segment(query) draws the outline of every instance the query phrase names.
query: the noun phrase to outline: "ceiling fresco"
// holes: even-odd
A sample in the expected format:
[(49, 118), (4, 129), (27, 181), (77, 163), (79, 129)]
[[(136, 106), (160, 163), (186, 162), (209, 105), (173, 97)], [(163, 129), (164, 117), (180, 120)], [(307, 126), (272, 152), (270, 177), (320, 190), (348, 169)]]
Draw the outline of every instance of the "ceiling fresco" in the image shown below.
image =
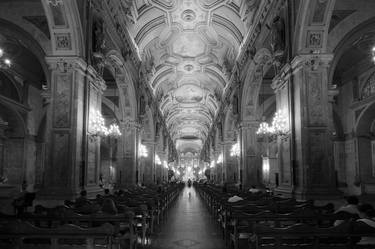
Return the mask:
[(223, 92), (228, 83), (231, 71), (243, 40), (251, 24), (251, 20), (259, 0), (135, 0), (131, 10), (133, 22), (129, 23), (129, 31), (138, 47), (140, 56), (150, 69), (152, 76), (148, 78), (149, 84), (159, 102), (159, 107), (166, 121), (167, 126), (179, 152), (190, 151), (199, 152), (207, 136), (219, 107)]

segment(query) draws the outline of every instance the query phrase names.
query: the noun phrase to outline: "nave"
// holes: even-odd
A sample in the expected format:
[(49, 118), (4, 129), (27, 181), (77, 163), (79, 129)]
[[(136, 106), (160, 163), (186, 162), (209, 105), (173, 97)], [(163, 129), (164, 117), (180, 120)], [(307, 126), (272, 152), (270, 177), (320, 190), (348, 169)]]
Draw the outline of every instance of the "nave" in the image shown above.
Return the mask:
[(224, 249), (225, 247), (224, 241), (222, 238), (220, 229), (216, 225), (212, 217), (209, 213), (204, 203), (195, 188), (186, 186), (180, 194), (176, 202), (170, 211), (167, 223), (162, 225), (160, 230), (153, 236), (151, 236), (151, 239), (144, 248), (155, 249), (178, 249), (182, 248), (191, 249)]

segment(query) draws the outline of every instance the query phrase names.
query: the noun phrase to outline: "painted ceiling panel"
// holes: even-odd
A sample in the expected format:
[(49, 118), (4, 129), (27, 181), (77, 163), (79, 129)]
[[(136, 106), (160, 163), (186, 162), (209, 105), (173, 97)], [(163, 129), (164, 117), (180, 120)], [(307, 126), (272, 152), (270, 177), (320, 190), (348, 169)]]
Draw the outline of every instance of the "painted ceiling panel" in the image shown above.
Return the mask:
[(152, 70), (153, 74), (149, 83), (153, 90), (156, 98), (159, 102), (159, 107), (164, 117), (170, 133), (176, 143), (177, 148), (182, 153), (186, 150), (199, 152), (211, 127), (218, 110), (224, 89), (227, 85), (240, 46), (248, 28), (243, 16), (250, 4), (254, 4), (254, 1), (242, 0), (135, 0), (136, 21), (129, 30), (137, 44), (142, 59)]

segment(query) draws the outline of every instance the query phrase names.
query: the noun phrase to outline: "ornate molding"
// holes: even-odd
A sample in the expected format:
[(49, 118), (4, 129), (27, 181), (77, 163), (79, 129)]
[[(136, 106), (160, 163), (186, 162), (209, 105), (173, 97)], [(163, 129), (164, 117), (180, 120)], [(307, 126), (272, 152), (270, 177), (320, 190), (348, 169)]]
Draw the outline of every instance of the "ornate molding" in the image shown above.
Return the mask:
[(296, 71), (300, 70), (301, 68), (305, 68), (311, 71), (316, 71), (323, 68), (328, 68), (334, 56), (333, 54), (304, 54), (302, 55), (298, 55), (292, 60), (291, 65), (292, 70), (293, 68), (293, 73)]
[(82, 58), (78, 57), (46, 57), (46, 61), (49, 66), (49, 70), (56, 71), (62, 73), (66, 73), (69, 71), (76, 70), (82, 72), (80, 73), (84, 73), (87, 67), (86, 63)]

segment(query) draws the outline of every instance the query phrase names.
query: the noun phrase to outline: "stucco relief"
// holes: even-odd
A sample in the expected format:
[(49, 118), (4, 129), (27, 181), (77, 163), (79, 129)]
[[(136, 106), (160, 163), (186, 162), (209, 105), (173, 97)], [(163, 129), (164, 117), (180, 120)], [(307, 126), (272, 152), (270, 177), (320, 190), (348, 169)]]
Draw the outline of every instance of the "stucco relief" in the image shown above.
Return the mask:
[(54, 77), (56, 77), (54, 99), (54, 128), (66, 128), (70, 127), (70, 120), (71, 100), (71, 96), (72, 88), (71, 90), (72, 78), (72, 74), (58, 74)]
[(319, 72), (311, 72), (307, 74), (306, 79), (306, 85), (307, 89), (306, 94), (308, 101), (308, 116), (309, 124), (312, 125), (318, 126), (319, 125), (323, 125), (325, 124), (324, 115), (323, 116), (324, 110), (324, 105), (322, 95), (322, 74)]

